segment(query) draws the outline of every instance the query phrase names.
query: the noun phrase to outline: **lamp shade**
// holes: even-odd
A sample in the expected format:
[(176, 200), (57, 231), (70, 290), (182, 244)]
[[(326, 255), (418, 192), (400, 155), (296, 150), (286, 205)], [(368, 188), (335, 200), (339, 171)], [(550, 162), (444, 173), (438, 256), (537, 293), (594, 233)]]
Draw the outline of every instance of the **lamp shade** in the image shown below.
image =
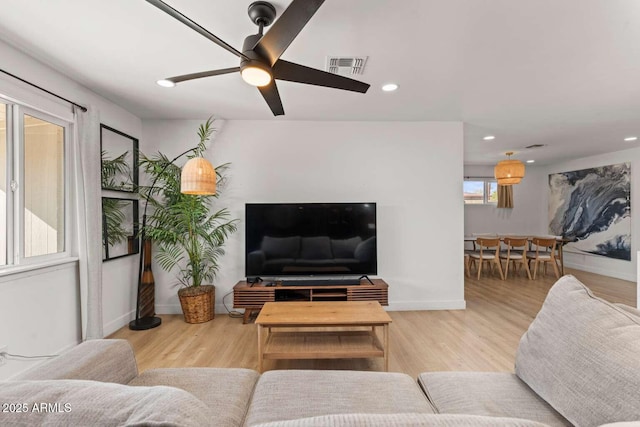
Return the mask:
[[(494, 168), (494, 175), (497, 181), (498, 185), (509, 185), (518, 184), (525, 175), (525, 165), (520, 160), (510, 159), (499, 161)], [(505, 153), (509, 156), (514, 153)]]
[(213, 195), (216, 191), (216, 174), (215, 170), (209, 161), (201, 157), (194, 157), (187, 162), (182, 169), (181, 178), (181, 193), (195, 195)]

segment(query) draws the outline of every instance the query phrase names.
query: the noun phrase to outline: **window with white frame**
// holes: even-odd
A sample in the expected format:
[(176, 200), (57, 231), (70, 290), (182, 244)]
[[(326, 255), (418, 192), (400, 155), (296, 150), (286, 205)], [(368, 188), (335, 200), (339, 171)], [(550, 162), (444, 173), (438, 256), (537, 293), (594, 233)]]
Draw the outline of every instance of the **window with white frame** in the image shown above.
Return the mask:
[(485, 204), (492, 204), (497, 203), (498, 199), (497, 190), (497, 182), (495, 179), (485, 178), (469, 178), (464, 180), (463, 185), (463, 195), (465, 204), (474, 204), (478, 205)]
[(67, 200), (68, 188), (66, 170), (70, 124), (57, 118), (24, 106), (0, 101), (0, 266), (31, 264), (68, 255), (68, 211)]

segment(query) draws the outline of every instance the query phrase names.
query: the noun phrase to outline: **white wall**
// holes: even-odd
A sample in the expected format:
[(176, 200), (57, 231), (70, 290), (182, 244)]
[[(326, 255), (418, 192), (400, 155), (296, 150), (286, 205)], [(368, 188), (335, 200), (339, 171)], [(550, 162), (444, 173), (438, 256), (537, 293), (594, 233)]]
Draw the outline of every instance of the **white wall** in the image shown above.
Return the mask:
[(636, 281), (636, 293), (637, 297), (636, 308), (640, 308), (640, 266), (637, 265), (640, 264), (640, 257), (637, 251), (636, 253), (636, 276), (637, 274)]
[[(36, 355), (57, 353), (80, 342), (79, 292), (77, 265), (73, 263), (32, 272), (5, 276), (0, 279), (0, 345), (8, 345), (10, 352), (27, 355)], [(99, 96), (72, 80), (10, 46), (0, 40), (0, 57), (5, 70), (81, 104), (94, 106), (99, 110), (101, 122), (136, 137), (141, 135), (141, 120), (109, 101)], [(128, 257), (103, 264), (103, 275), (104, 288), (103, 295), (104, 309), (103, 314), (105, 335), (124, 325), (132, 318), (135, 305), (135, 295), (136, 257)], [(62, 117), (70, 117), (70, 108), (67, 104), (0, 73), (0, 93)], [(18, 362), (10, 359), (4, 366), (0, 366), (0, 379), (12, 376), (38, 362)]]
[[(227, 206), (234, 216), (243, 220), (245, 202), (316, 202), (375, 201), (378, 209), (378, 274), (390, 284), (390, 308), (394, 310), (465, 308), (462, 271), (463, 209), (461, 196), (463, 139), (461, 123), (447, 122), (302, 122), (274, 121), (229, 121), (224, 124), (207, 155), (214, 165), (231, 162), (229, 184), (219, 202), (221, 207)], [(142, 149), (147, 154), (159, 150), (170, 157), (197, 143), (196, 129), (203, 120), (185, 121), (145, 121), (143, 125)], [(217, 311), (223, 310), (220, 299), (244, 276), (244, 221), (229, 242), (216, 285)], [(154, 265), (158, 313), (181, 313), (172, 276)]]
[[(514, 209), (498, 209), (495, 204), (483, 205), (468, 204), (464, 206), (464, 234), (469, 235), (476, 233), (491, 233), (521, 235), (540, 234), (547, 234), (546, 200), (541, 198), (539, 189), (546, 186), (546, 175), (544, 170), (538, 167), (527, 165), (525, 175), (521, 183), (513, 186), (514, 200)], [(476, 166), (464, 165), (464, 176), (472, 178), (477, 177), (493, 177), (493, 166)], [(544, 215), (540, 214), (541, 206), (545, 208)], [(459, 196), (462, 197), (462, 189)]]

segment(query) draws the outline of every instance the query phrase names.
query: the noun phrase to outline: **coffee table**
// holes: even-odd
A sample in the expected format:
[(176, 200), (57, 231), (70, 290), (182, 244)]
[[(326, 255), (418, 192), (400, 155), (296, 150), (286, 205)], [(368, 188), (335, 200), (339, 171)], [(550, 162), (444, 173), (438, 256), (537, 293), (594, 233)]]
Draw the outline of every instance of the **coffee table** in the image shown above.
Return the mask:
[[(393, 321), (377, 301), (336, 301), (308, 302), (266, 302), (255, 322), (258, 326), (258, 370), (263, 373), (263, 362), (267, 359), (327, 359), (384, 357), (384, 370), (388, 372), (389, 356), (389, 324)], [(376, 328), (382, 328), (382, 341), (380, 341)], [(295, 328), (295, 330), (282, 331), (278, 328)]]

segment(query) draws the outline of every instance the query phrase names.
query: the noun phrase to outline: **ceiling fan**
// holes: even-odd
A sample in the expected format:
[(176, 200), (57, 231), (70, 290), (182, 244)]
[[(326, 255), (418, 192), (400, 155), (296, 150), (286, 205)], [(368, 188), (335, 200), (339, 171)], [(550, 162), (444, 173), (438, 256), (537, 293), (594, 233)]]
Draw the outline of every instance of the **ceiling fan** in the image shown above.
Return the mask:
[[(283, 53), (323, 3), (325, 0), (294, 0), (275, 23), (276, 11), (273, 5), (265, 1), (256, 1), (250, 4), (248, 12), (250, 18), (259, 28), (258, 33), (245, 38), (242, 53), (172, 7), (160, 0), (145, 0), (228, 51), (240, 58), (240, 66), (231, 68), (206, 71), (172, 77), (157, 82), (162, 86), (173, 87), (179, 82), (236, 72), (240, 72), (243, 80), (249, 84), (257, 87), (275, 116), (285, 115), (275, 79), (365, 93), (371, 85), (359, 81), (280, 59)], [(273, 27), (263, 36), (263, 29), (273, 23)]]

